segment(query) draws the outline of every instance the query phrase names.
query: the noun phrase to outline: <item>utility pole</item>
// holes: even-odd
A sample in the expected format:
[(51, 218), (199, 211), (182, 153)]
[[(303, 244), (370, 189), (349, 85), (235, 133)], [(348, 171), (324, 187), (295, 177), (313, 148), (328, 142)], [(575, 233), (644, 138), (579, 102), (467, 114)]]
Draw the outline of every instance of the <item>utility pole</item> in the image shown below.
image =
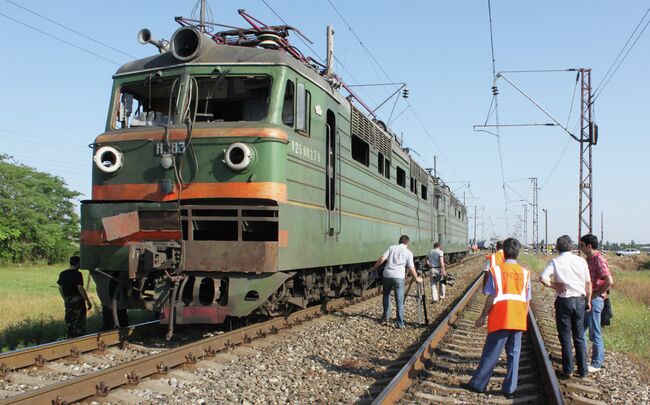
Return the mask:
[(477, 207), (475, 204), (474, 209), (474, 244), (478, 243), (477, 242)]
[(579, 140), (580, 146), (579, 211), (578, 241), (585, 234), (592, 234), (593, 200), (592, 155), (592, 145), (596, 144), (598, 135), (597, 126), (592, 122), (593, 111), (591, 77), (591, 69), (587, 68), (580, 68), (579, 73), (581, 81), (581, 103), (580, 136)]
[(601, 222), (600, 220), (601, 228), (601, 232), (600, 245), (603, 246), (604, 242), (604, 235), (603, 231), (604, 227), (604, 218), (602, 210), (601, 213)]
[(523, 215), (523, 243), (524, 247), (527, 243), (527, 204), (524, 204), (523, 207), (524, 214)]
[(548, 250), (545, 248), (549, 245), (548, 234), (548, 210), (546, 209), (542, 209), (543, 213), (544, 211), (545, 221), (545, 245), (543, 248), (544, 251)]
[(533, 242), (532, 241), (533, 249), (533, 253), (539, 249), (539, 243), (538, 220), (538, 196), (537, 177), (532, 177), (531, 179), (533, 191), (533, 216), (532, 220), (533, 220), (532, 236)]

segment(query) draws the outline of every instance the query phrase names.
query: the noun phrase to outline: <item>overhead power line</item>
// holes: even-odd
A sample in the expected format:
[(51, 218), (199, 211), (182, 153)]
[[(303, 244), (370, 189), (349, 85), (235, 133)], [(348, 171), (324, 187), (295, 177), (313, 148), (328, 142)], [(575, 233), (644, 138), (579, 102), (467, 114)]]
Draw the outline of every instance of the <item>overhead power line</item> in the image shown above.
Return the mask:
[(116, 52), (128, 57), (132, 59), (137, 59), (137, 57), (124, 52), (110, 45), (89, 36), (72, 28), (65, 25), (25, 7), (11, 0), (4, 0), (7, 2), (30, 13), (39, 17), (51, 23), (56, 25), (84, 38), (103, 46)]
[(105, 57), (99, 54), (77, 45), (54, 35), (33, 26), (0, 12), (0, 16), (2, 16), (17, 23), (33, 30), (54, 39), (84, 52), (111, 63), (120, 66), (121, 64), (115, 61)]
[[(331, 0), (327, 0), (336, 13), (347, 27), (349, 31), (357, 40), (364, 51), (368, 56), (381, 71), (386, 78), (392, 83), (398, 83), (393, 80), (382, 65), (364, 43), (351, 25)], [(408, 100), (406, 100), (409, 109), (413, 114), (419, 124), (438, 152), (443, 161), (447, 164), (451, 172), (456, 178), (460, 179), (460, 177), (449, 160), (447, 159), (442, 150), (437, 143), (426, 127), (424, 123), (416, 111)], [(397, 84), (395, 86), (397, 89)]]
[[(650, 7), (649, 7), (629, 37), (617, 56), (612, 63), (604, 76), (594, 90), (594, 95), (592, 101), (592, 105), (603, 91), (614, 76), (628, 55), (644, 32), (650, 23), (650, 18), (636, 37), (633, 43), (628, 47), (629, 44), (650, 12)], [(621, 56), (627, 47), (627, 50), (623, 56)], [(608, 75), (611, 71), (611, 75)]]

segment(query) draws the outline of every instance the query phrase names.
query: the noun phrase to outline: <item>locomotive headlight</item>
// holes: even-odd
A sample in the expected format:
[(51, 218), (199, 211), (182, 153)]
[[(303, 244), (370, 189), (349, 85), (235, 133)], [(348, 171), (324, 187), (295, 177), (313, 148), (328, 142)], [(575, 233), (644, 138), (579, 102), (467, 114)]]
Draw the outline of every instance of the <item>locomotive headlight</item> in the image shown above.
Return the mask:
[(96, 151), (94, 155), (93, 160), (98, 169), (105, 173), (114, 173), (122, 167), (124, 158), (122, 153), (117, 148), (110, 146), (103, 146)]
[(230, 145), (224, 152), (225, 157), (224, 162), (231, 169), (237, 171), (241, 171), (249, 167), (252, 161), (254, 154), (252, 147), (245, 143), (237, 142)]

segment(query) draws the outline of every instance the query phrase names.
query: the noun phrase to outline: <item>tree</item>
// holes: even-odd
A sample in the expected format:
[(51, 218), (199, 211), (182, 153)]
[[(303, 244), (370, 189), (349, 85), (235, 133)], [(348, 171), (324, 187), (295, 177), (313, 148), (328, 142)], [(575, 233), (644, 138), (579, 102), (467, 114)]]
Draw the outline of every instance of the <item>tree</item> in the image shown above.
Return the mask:
[(33, 168), (14, 162), (6, 155), (0, 155), (0, 262), (17, 262), (45, 260), (51, 263), (62, 261), (75, 250), (79, 236), (79, 218), (75, 209), (74, 200), (81, 194), (68, 189), (63, 179), (57, 176), (37, 171)]

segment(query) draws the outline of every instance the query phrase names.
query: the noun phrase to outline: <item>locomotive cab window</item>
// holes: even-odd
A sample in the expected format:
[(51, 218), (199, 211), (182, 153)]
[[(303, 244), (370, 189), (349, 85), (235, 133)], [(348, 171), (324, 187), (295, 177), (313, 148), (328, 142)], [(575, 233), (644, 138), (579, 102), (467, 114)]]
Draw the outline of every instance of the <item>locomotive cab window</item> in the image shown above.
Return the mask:
[(367, 143), (359, 137), (355, 135), (352, 135), (351, 140), (351, 144), (352, 158), (365, 166), (369, 166), (370, 161), (369, 158), (369, 153), (370, 149), (368, 143)]
[(234, 76), (212, 75), (210, 76), (197, 76), (192, 79), (188, 86), (191, 92), (188, 96), (191, 117), (198, 122), (227, 122), (250, 121), (260, 121), (266, 119), (268, 112), (271, 82), (270, 78), (266, 76)]
[(421, 185), (421, 198), (425, 200), (429, 199), (428, 198), (428, 190), (426, 186), (425, 185)]
[(180, 78), (163, 78), (157, 75), (149, 75), (145, 80), (123, 84), (116, 95), (113, 114), (114, 120), (112, 124), (112, 129), (122, 129), (134, 127), (159, 126), (176, 123), (176, 103), (179, 87)]

